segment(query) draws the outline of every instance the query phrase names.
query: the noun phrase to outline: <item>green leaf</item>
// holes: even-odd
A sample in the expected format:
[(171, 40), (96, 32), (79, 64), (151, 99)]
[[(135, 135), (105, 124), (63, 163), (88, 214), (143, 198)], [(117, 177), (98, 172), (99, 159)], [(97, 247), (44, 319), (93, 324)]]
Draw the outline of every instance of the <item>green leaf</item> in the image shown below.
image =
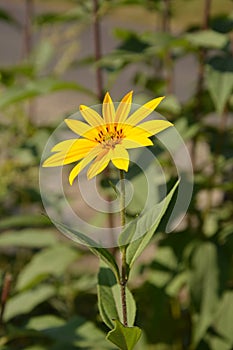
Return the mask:
[(229, 39), (226, 35), (217, 32), (212, 30), (201, 30), (196, 32), (187, 34), (185, 36), (190, 43), (195, 46), (199, 48), (200, 47), (209, 48), (220, 49), (224, 47), (227, 43)]
[(165, 288), (172, 279), (177, 269), (177, 259), (171, 247), (162, 247), (158, 246), (156, 250), (156, 254), (147, 274), (148, 274), (148, 281), (152, 284), (160, 288)]
[(73, 318), (67, 321), (47, 315), (48, 316), (43, 316), (35, 317), (29, 321), (26, 328), (34, 329), (45, 335), (54, 341), (55, 341), (55, 345), (51, 348), (55, 350), (69, 349), (74, 347), (76, 349), (95, 349), (98, 343), (98, 349), (112, 349), (112, 347), (106, 342), (105, 338), (104, 333), (97, 328), (93, 323), (87, 321), (83, 318), (79, 316)]
[(178, 296), (184, 285), (187, 285), (189, 279), (189, 275), (187, 271), (185, 271), (176, 275), (171, 281), (166, 288), (166, 294), (172, 297), (175, 298)]
[(39, 26), (40, 26), (63, 23), (70, 22), (80, 23), (82, 21), (86, 21), (90, 19), (91, 9), (91, 7), (88, 11), (88, 2), (86, 2), (86, 6), (78, 6), (71, 9), (71, 10), (59, 13), (50, 12), (37, 15), (35, 18), (35, 23)]
[(34, 214), (36, 215), (31, 214), (33, 215), (15, 215), (10, 217), (2, 218), (0, 222), (0, 229), (8, 229), (26, 227), (30, 227), (51, 226), (51, 223), (49, 219), (44, 215), (40, 215)]
[(126, 327), (121, 324), (118, 320), (114, 320), (115, 326), (115, 328), (108, 333), (107, 338), (110, 341), (119, 347), (119, 349), (124, 350), (133, 350), (134, 347), (138, 341), (141, 335), (141, 329), (138, 327)]
[(176, 128), (180, 135), (182, 135), (183, 140), (189, 140), (189, 139), (194, 137), (199, 132), (200, 126), (197, 124), (191, 125), (190, 126), (186, 117), (178, 117), (180, 118), (176, 120), (174, 124)]
[(225, 249), (230, 252), (230, 254), (232, 253), (233, 249), (233, 224), (228, 224), (219, 234), (218, 239), (219, 237), (220, 244), (224, 244)]
[(230, 291), (226, 291), (224, 296), (219, 306), (219, 308), (213, 321), (213, 324), (216, 331), (221, 337), (211, 337), (210, 344), (211, 342), (211, 349), (216, 350), (230, 349), (232, 348), (233, 340), (232, 323), (233, 325), (233, 292), (229, 290)]
[(148, 46), (148, 44), (144, 41), (142, 40), (142, 36), (136, 32), (120, 28), (121, 29), (117, 28), (114, 32), (115, 36), (119, 39), (119, 38), (123, 40), (119, 47), (118, 45), (118, 50), (128, 51), (138, 53), (140, 53), (145, 50)]
[(37, 284), (47, 277), (48, 275), (52, 275), (57, 277), (62, 276), (68, 267), (73, 261), (77, 259), (78, 254), (74, 249), (65, 245), (61, 245), (59, 244), (44, 250), (34, 255), (32, 259), (21, 271), (17, 280), (16, 289), (20, 290), (31, 287)]
[(16, 65), (12, 65), (0, 67), (0, 79), (1, 83), (5, 85), (10, 86), (15, 83), (15, 79), (23, 77), (28, 77), (32, 78), (34, 73), (34, 69), (33, 65), (28, 62), (29, 63), (21, 63)]
[(54, 230), (42, 229), (23, 229), (25, 230), (15, 231), (9, 231), (3, 234), (1, 234), (0, 239), (0, 247), (13, 246), (21, 247), (36, 248), (40, 248), (50, 246), (56, 244), (57, 240), (54, 234)]
[[(135, 216), (139, 214), (143, 209), (145, 205), (148, 195), (147, 183), (147, 179), (144, 173), (140, 172), (135, 176), (131, 178), (130, 179), (132, 185), (134, 189), (134, 192), (129, 204), (127, 205), (126, 214), (134, 215)], [(134, 174), (136, 173), (136, 170), (132, 168), (131, 172)], [(130, 173), (129, 172), (129, 177), (130, 177)]]
[(203, 234), (204, 232), (205, 236), (210, 237), (215, 235), (219, 228), (218, 218), (216, 214), (217, 213), (212, 213), (210, 212), (208, 216), (204, 219), (203, 226)]
[[(171, 33), (163, 32), (155, 32), (157, 33), (150, 32), (146, 32), (141, 35), (141, 36), (144, 41), (148, 43), (153, 47), (154, 45), (154, 49), (156, 46), (158, 49), (168, 47), (170, 47), (175, 38), (176, 37), (170, 34)], [(150, 46), (149, 50), (151, 48)]]
[(230, 72), (222, 72), (218, 70), (213, 69), (211, 66), (207, 66), (206, 71), (206, 77), (207, 87), (216, 109), (220, 115), (223, 113), (225, 107), (227, 102), (231, 95), (233, 87), (233, 73), (229, 71)]
[(207, 60), (207, 64), (211, 66), (214, 70), (216, 70), (220, 72), (233, 72), (233, 65), (232, 56), (228, 53), (224, 53), (224, 55), (221, 51), (221, 54), (218, 54), (214, 56), (212, 56)]
[[(114, 275), (112, 271), (107, 267), (102, 264), (98, 276), (98, 303), (100, 314), (103, 320), (110, 329), (114, 327), (113, 319), (116, 319), (122, 322), (122, 316), (121, 293), (121, 288)], [(128, 322), (129, 326), (133, 326), (135, 318), (136, 310), (135, 303), (133, 297), (127, 287), (126, 289), (127, 311)]]
[(64, 90), (73, 90), (85, 92), (90, 94), (89, 90), (74, 82), (70, 82), (48, 77), (49, 78), (42, 78), (35, 81), (31, 81), (24, 85), (24, 87), (20, 86), (14, 86), (8, 89), (0, 95), (0, 109), (7, 107), (10, 105), (24, 100), (54, 92)]
[(167, 284), (168, 284), (172, 277), (172, 276), (171, 272), (167, 271), (157, 270), (153, 271), (150, 271), (148, 274), (148, 281), (152, 284), (159, 288), (165, 288)]
[(212, 19), (211, 20), (211, 27), (216, 31), (222, 33), (227, 33), (232, 31), (233, 29), (233, 19), (231, 14), (222, 14), (218, 15)]
[(60, 295), (64, 295), (65, 298), (67, 294), (68, 293), (69, 293), (71, 289), (75, 294), (82, 292), (85, 293), (93, 291), (93, 289), (95, 289), (97, 285), (97, 275), (95, 274), (83, 274), (79, 276), (74, 280), (69, 283), (69, 285), (63, 285), (60, 290)]
[(7, 321), (16, 316), (23, 314), (27, 314), (32, 311), (35, 307), (43, 302), (47, 301), (50, 298), (56, 293), (55, 288), (51, 286), (49, 286), (43, 285), (35, 289), (21, 293), (18, 294), (9, 299), (6, 305), (6, 307), (4, 315), (4, 320)]
[[(129, 267), (131, 267), (136, 259), (142, 252), (148, 244), (152, 237), (162, 218), (165, 213), (172, 198), (179, 183), (178, 180), (168, 195), (159, 203), (151, 207), (144, 215), (140, 217), (136, 220), (133, 220), (131, 224), (123, 231), (120, 237), (120, 242), (125, 244), (129, 244), (127, 251), (126, 257)], [(146, 233), (141, 235), (144, 231)]]
[(90, 238), (86, 236), (82, 233), (73, 229), (70, 228), (63, 224), (59, 223), (54, 220), (53, 220), (57, 228), (61, 230), (61, 232), (67, 233), (70, 238), (77, 242), (77, 241), (83, 244), (88, 246), (89, 250), (97, 256), (111, 268), (115, 275), (117, 280), (120, 281), (120, 275), (118, 266), (115, 259), (111, 253), (106, 249), (101, 247), (99, 247), (99, 244)]
[(167, 112), (168, 113), (172, 113), (174, 116), (175, 114), (177, 115), (181, 113), (181, 105), (179, 101), (176, 97), (175, 95), (167, 95), (163, 103), (161, 108), (162, 110)]
[(27, 330), (28, 329), (31, 329), (39, 331), (47, 329), (54, 327), (58, 327), (65, 324), (65, 320), (62, 319), (54, 315), (42, 315), (44, 316), (39, 316), (30, 318), (30, 319), (26, 325)]
[(36, 72), (39, 73), (44, 69), (49, 62), (53, 56), (54, 50), (51, 43), (48, 40), (44, 39), (43, 40), (36, 48), (32, 56), (34, 65), (36, 69)]
[(198, 343), (203, 337), (208, 328), (211, 324), (214, 316), (218, 307), (219, 299), (219, 291), (220, 287), (219, 282), (219, 271), (217, 251), (217, 247), (213, 243), (207, 242), (199, 245), (194, 253), (192, 264), (193, 266), (190, 276), (190, 281), (191, 293), (198, 315), (194, 329), (194, 344), (198, 344)]

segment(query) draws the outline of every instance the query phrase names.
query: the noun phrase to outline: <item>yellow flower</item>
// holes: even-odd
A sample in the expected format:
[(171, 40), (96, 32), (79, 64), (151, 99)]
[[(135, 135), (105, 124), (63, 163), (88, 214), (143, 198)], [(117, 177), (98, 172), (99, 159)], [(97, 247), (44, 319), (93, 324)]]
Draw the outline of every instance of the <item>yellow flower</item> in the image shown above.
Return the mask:
[(153, 145), (149, 137), (173, 125), (169, 122), (164, 120), (152, 120), (141, 123), (160, 103), (164, 97), (159, 97), (148, 102), (130, 115), (129, 116), (132, 102), (132, 92), (128, 92), (123, 98), (116, 109), (108, 92), (105, 96), (102, 107), (103, 118), (94, 110), (84, 105), (80, 105), (80, 112), (87, 123), (78, 120), (70, 119), (66, 119), (65, 121), (69, 128), (75, 133), (81, 136), (81, 138), (71, 139), (63, 141), (54, 146), (51, 151), (56, 153), (51, 156), (43, 163), (43, 167), (48, 167), (61, 166), (79, 161), (74, 167), (70, 173), (69, 178), (70, 185), (72, 185), (74, 180), (81, 171), (92, 161), (93, 161), (87, 172), (88, 179), (92, 178), (101, 172), (106, 168), (110, 161), (119, 169), (127, 171), (129, 164), (129, 155), (127, 149), (135, 148)]

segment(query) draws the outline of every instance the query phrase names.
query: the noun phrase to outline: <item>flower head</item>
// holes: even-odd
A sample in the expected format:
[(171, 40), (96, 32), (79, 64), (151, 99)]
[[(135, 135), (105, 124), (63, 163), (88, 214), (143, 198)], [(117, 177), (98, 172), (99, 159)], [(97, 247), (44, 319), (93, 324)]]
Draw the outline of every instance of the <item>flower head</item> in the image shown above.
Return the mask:
[(102, 116), (94, 110), (84, 105), (80, 105), (80, 111), (86, 123), (78, 120), (70, 119), (65, 119), (65, 122), (72, 131), (80, 136), (79, 138), (71, 139), (63, 141), (55, 145), (51, 151), (56, 153), (51, 156), (43, 163), (43, 167), (48, 167), (61, 166), (73, 163), (78, 162), (71, 171), (69, 177), (69, 181), (71, 185), (79, 173), (91, 162), (92, 163), (88, 170), (87, 175), (90, 180), (105, 169), (110, 161), (119, 169), (127, 171), (129, 164), (129, 155), (127, 149), (135, 148), (153, 145), (150, 137), (169, 127), (173, 124), (165, 120), (153, 120), (142, 122), (160, 103), (164, 97), (159, 97), (148, 102), (130, 115), (129, 116), (132, 102), (132, 92), (128, 92), (123, 98), (116, 109), (108, 92), (104, 98), (102, 108)]

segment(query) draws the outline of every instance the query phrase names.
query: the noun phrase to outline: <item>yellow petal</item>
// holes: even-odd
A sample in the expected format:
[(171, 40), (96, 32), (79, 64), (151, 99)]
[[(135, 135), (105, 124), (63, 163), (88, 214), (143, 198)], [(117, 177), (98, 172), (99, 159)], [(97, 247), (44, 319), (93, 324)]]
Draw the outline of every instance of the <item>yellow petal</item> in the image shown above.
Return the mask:
[(149, 138), (145, 138), (142, 140), (141, 138), (140, 143), (137, 141), (125, 139), (123, 139), (121, 143), (126, 149), (130, 149), (135, 148), (144, 147), (153, 145), (153, 143)]
[(78, 120), (70, 119), (65, 119), (65, 121), (69, 128), (78, 135), (86, 137), (87, 134), (88, 136), (88, 138), (93, 139), (96, 137), (97, 132), (96, 128), (90, 127), (89, 125)]
[[(125, 146), (126, 146), (126, 142), (127, 140), (134, 141), (137, 145), (136, 147), (146, 146), (151, 145), (153, 145), (152, 141), (148, 139), (152, 134), (145, 130), (139, 127), (133, 127), (135, 128), (126, 129), (126, 131), (124, 130), (125, 137), (122, 144)], [(128, 148), (130, 147), (125, 147)]]
[(118, 123), (124, 123), (127, 118), (131, 108), (132, 98), (133, 91), (131, 91), (125, 95), (121, 101), (116, 111), (115, 122)]
[(84, 160), (81, 161), (76, 165), (75, 166), (71, 171), (69, 175), (69, 182), (72, 187), (72, 185), (74, 180), (85, 166), (83, 164)]
[(74, 180), (77, 176), (92, 160), (99, 154), (101, 150), (99, 146), (97, 146), (87, 154), (88, 155), (74, 167), (70, 173), (69, 177), (69, 181), (70, 185), (72, 185)]
[(102, 117), (94, 110), (84, 105), (80, 105), (80, 111), (83, 117), (90, 125), (94, 127), (99, 126), (104, 124), (104, 121)]
[(111, 160), (115, 167), (122, 170), (128, 171), (129, 161), (129, 155), (127, 151), (123, 146), (119, 144), (115, 148), (111, 150), (110, 155)]
[(133, 136), (133, 140), (134, 140), (138, 137), (145, 136), (143, 137), (147, 137), (151, 136), (151, 133), (141, 128), (140, 125), (138, 126), (128, 128), (126, 125), (123, 129), (123, 133), (125, 137), (126, 138), (131, 140)]
[(102, 172), (107, 166), (108, 165), (110, 160), (109, 156), (109, 152), (108, 150), (104, 150), (96, 159), (93, 163), (88, 170), (87, 175), (88, 179), (90, 179)]
[(68, 150), (77, 140), (78, 139), (70, 139), (60, 142), (54, 146), (51, 150), (51, 152), (56, 152)]
[(108, 92), (107, 92), (104, 98), (103, 102), (102, 111), (104, 120), (106, 124), (112, 124), (114, 122), (115, 118), (115, 110), (114, 105), (110, 96)]
[(51, 156), (43, 163), (43, 167), (48, 167), (61, 166), (75, 162), (81, 159), (87, 155), (90, 151), (92, 148), (96, 146), (96, 142), (93, 142), (89, 140), (83, 139), (78, 139), (69, 144), (68, 140), (62, 142), (57, 145), (52, 149), (55, 150), (60, 150), (59, 152)]
[(148, 102), (141, 107), (132, 114), (127, 120), (127, 124), (134, 125), (138, 124), (150, 114), (151, 114), (153, 110), (157, 107), (164, 98), (164, 96), (152, 100)]
[(140, 124), (137, 126), (147, 131), (153, 135), (158, 133), (167, 128), (171, 126), (173, 126), (173, 124), (165, 120), (151, 120), (153, 121), (148, 121)]

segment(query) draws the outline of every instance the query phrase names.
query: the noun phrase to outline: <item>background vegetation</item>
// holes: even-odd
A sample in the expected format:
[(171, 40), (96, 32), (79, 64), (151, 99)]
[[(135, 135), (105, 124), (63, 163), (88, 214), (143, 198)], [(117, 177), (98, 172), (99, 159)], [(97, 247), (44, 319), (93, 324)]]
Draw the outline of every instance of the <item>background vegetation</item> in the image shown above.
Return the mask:
[[(104, 91), (109, 90), (116, 100), (133, 88), (137, 93), (136, 102), (140, 103), (164, 94), (168, 96), (159, 111), (174, 123), (186, 142), (191, 154), (195, 176), (194, 193), (187, 217), (176, 232), (166, 235), (161, 224), (146, 254), (138, 261), (131, 277), (131, 286), (138, 308), (136, 322), (144, 331), (137, 349), (174, 350), (186, 349), (209, 350), (233, 350), (233, 344), (233, 220), (232, 142), (233, 78), (233, 17), (231, 1), (191, 0), (101, 0), (39, 1), (30, 0), (20, 1), (12, 0), (0, 8), (1, 28), (13, 31), (17, 40), (10, 42), (2, 29), (0, 77), (0, 172), (0, 267), (1, 307), (0, 350), (115, 349), (105, 338), (105, 328), (98, 312), (96, 290), (98, 262), (84, 247), (76, 245), (57, 232), (43, 213), (38, 184), (38, 169), (43, 148), (50, 134), (59, 123), (82, 103), (95, 104), (102, 98)], [(172, 181), (176, 176), (162, 147), (157, 146), (155, 151), (167, 170), (168, 181)]]

